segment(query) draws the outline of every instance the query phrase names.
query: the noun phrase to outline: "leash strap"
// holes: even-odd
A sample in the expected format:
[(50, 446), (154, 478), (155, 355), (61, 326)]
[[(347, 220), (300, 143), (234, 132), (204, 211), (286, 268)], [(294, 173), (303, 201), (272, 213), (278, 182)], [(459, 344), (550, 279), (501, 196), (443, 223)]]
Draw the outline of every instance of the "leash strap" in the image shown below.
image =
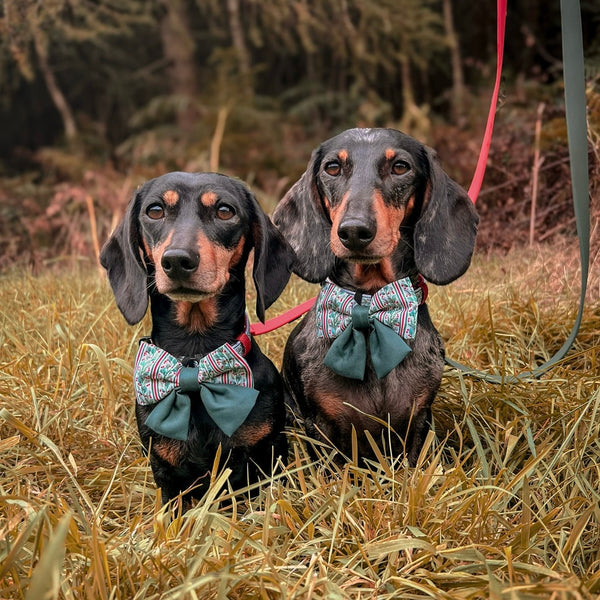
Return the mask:
[[(572, 185), (573, 200), (579, 244), (581, 271), (581, 289), (578, 312), (570, 334), (560, 349), (546, 362), (531, 371), (513, 375), (503, 376), (484, 373), (460, 364), (450, 359), (446, 359), (447, 364), (465, 373), (492, 383), (516, 382), (538, 378), (562, 359), (570, 349), (577, 335), (582, 321), (589, 267), (589, 243), (590, 234), (589, 211), (589, 185), (584, 61), (580, 4), (579, 0), (560, 0), (565, 93), (565, 104)], [(506, 0), (498, 0), (498, 19), (504, 21), (506, 14)], [(474, 181), (469, 191), (469, 196), (473, 199), (471, 191), (476, 189), (478, 193), (481, 182)], [(504, 37), (504, 27), (498, 24), (498, 35)], [(497, 63), (501, 69), (501, 57)], [(499, 72), (495, 80), (498, 86)], [(496, 98), (492, 102), (494, 112)], [(488, 118), (487, 136), (490, 123)], [(498, 45), (500, 50), (500, 39)]]
[(475, 204), (483, 182), (491, 142), (496, 111), (499, 94), (501, 79), (504, 50), (505, 28), (507, 9), (507, 0), (497, 0), (497, 58), (496, 77), (485, 131), (479, 157), (474, 175), (468, 191), (468, 195)]
[(297, 319), (308, 311), (314, 304), (317, 298), (316, 296), (308, 300), (278, 316), (268, 320), (264, 324), (259, 322), (251, 324), (250, 329), (250, 334), (256, 336), (270, 332)]

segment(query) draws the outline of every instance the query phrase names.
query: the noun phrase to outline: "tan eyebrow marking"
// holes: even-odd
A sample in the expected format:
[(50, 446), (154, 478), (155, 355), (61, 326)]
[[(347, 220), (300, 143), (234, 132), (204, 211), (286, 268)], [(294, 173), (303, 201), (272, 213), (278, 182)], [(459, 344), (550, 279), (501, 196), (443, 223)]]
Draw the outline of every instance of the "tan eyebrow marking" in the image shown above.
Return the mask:
[(174, 206), (179, 200), (179, 194), (174, 190), (168, 190), (163, 193), (162, 197), (166, 204), (170, 206)]
[(212, 192), (207, 192), (203, 193), (200, 199), (202, 204), (207, 207), (214, 206), (214, 205), (217, 201), (217, 195), (216, 193), (211, 191)]
[(390, 160), (394, 157), (396, 153), (395, 152), (392, 148), (388, 148), (385, 152), (385, 157), (389, 160)]
[(342, 162), (346, 162), (348, 158), (348, 154), (347, 150), (343, 149), (338, 152), (338, 157)]

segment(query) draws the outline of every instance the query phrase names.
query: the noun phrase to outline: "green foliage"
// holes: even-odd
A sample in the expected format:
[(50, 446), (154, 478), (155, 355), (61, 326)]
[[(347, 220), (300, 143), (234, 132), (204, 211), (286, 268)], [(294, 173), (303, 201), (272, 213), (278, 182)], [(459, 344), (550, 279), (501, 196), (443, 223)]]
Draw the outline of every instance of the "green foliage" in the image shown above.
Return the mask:
[[(259, 95), (279, 104), (279, 119), (295, 119), (301, 126), (332, 130), (351, 124), (380, 125), (402, 121), (409, 86), (415, 102), (447, 117), (449, 91), (452, 85), (449, 45), (443, 26), (441, 0), (276, 0), (266, 3), (255, 0), (177, 2), (191, 35), (185, 44), (193, 66), (188, 76), (194, 80), (193, 108), (201, 120), (205, 109), (215, 111), (224, 106), (251, 106)], [(181, 98), (170, 73), (177, 67), (165, 49), (164, 25), (170, 4), (146, 0), (83, 2), (79, 0), (54, 0), (48, 3), (31, 0), (0, 0), (0, 77), (5, 83), (1, 117), (19, 121), (7, 127), (0, 149), (60, 143), (62, 130), (55, 116), (61, 102), (51, 98), (46, 77), (50, 71), (80, 130), (94, 130), (109, 152), (139, 132), (139, 128), (175, 126), (177, 113), (184, 111), (191, 98)], [(510, 37), (505, 70), (507, 76), (540, 79), (543, 62), (560, 43), (559, 13), (555, 6), (550, 13), (538, 0), (513, 4), (515, 19), (524, 18), (527, 26)], [(451, 2), (463, 56), (466, 85), (486, 84), (493, 58), (495, 12), (460, 0)], [(583, 3), (584, 24), (597, 22), (599, 9), (592, 3)], [(595, 56), (597, 41), (587, 34), (590, 60)], [(401, 77), (402, 64), (410, 67), (409, 79)], [(296, 97), (290, 105), (285, 100), (290, 89)], [(468, 8), (473, 18), (462, 18)], [(196, 132), (180, 131), (178, 136)]]
[[(566, 360), (538, 382), (494, 386), (447, 371), (434, 409), (435, 433), (428, 438), (417, 468), (411, 469), (386, 451), (386, 440), (372, 440), (380, 456), (362, 469), (352, 462), (343, 469), (331, 463), (329, 447), (318, 448), (319, 460), (311, 460), (301, 428), (289, 428), (291, 450), (282, 475), (265, 482), (255, 500), (234, 499), (229, 489), (219, 492), (228, 472), (213, 473), (211, 491), (182, 518), (175, 518), (161, 505), (136, 434), (130, 374), (138, 338), (149, 331), (149, 321), (125, 329), (107, 284), (88, 269), (37, 278), (17, 272), (0, 278), (0, 472), (0, 597), (20, 598), (47, 591), (52, 598), (156, 599), (161, 598), (523, 598), (592, 599), (600, 593), (600, 476), (599, 313), (595, 304), (589, 305), (577, 344)], [(508, 373), (525, 369), (561, 345), (573, 318), (578, 291), (572, 287), (574, 266), (548, 251), (512, 253), (509, 259), (478, 259), (466, 276), (448, 288), (432, 288), (429, 302), (432, 315), (447, 341), (448, 354), (478, 367)], [(314, 294), (314, 287), (294, 280), (270, 312), (274, 315)], [(258, 339), (263, 350), (278, 362), (291, 325)], [(232, 498), (229, 509), (218, 505), (219, 498)]]
[(66, 43), (76, 45), (87, 42), (100, 46), (105, 45), (107, 39), (132, 36), (132, 26), (144, 22), (149, 22), (144, 0), (129, 0), (122, 2), (107, 0), (97, 3), (71, 2), (67, 0), (54, 0), (50, 2), (38, 2), (34, 0), (3, 0), (3, 16), (0, 30), (6, 34), (10, 51), (24, 77), (29, 80), (34, 78), (35, 62), (32, 55), (32, 43), (38, 36), (42, 42), (40, 47), (48, 51), (49, 44)]
[[(281, 117), (293, 116), (309, 127), (316, 120), (331, 128), (365, 119), (371, 112), (359, 109), (364, 102), (385, 107), (375, 112), (380, 122), (401, 115), (402, 107), (399, 62), (407, 57), (424, 82), (437, 70), (437, 57), (443, 56), (447, 46), (441, 27), (441, 9), (437, 0), (367, 1), (281, 0), (265, 3), (254, 0), (233, 0), (241, 15), (240, 47), (234, 47), (233, 24), (228, 2), (200, 1), (182, 4), (192, 36), (198, 91), (193, 101), (201, 119), (204, 107), (215, 110), (226, 104), (252, 105), (254, 94), (279, 101), (289, 88), (302, 89), (305, 95), (287, 111), (286, 103), (280, 102)], [(164, 5), (143, 0), (85, 2), (66, 0), (49, 2), (3, 0), (0, 4), (1, 55), (0, 76), (11, 78), (11, 66), (16, 65), (21, 76), (33, 85), (47, 71), (51, 71), (77, 121), (78, 129), (92, 122), (108, 146), (114, 147), (137, 133), (140, 125), (152, 128), (175, 123), (174, 114), (183, 109), (169, 74), (174, 65), (165, 53), (163, 34)], [(34, 92), (29, 85), (12, 85), (5, 112)], [(50, 141), (60, 141), (53, 120), (39, 119)], [(54, 115), (53, 100), (43, 94), (37, 99), (38, 109)], [(243, 64), (250, 67), (250, 94), (247, 87)], [(14, 139), (18, 143), (40, 144), (22, 137)], [(308, 105), (318, 106), (318, 111), (304, 109)]]

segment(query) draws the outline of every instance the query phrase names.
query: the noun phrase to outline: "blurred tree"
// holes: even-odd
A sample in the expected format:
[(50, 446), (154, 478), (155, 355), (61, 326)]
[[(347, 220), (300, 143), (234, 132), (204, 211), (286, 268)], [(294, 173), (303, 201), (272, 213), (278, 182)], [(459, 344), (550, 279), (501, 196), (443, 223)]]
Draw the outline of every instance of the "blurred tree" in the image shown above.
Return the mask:
[(38, 58), (41, 72), (51, 97), (62, 119), (64, 126), (64, 130), (67, 141), (73, 141), (78, 135), (78, 130), (72, 110), (56, 79), (54, 72), (49, 60), (49, 46), (47, 37), (44, 32), (44, 28), (33, 25), (31, 29), (31, 33), (35, 50)]
[(75, 56), (83, 44), (101, 45), (106, 38), (131, 34), (131, 25), (146, 21), (148, 2), (144, 0), (99, 0), (93, 3), (76, 0), (55, 0), (44, 2), (37, 0), (3, 0), (0, 5), (4, 11), (0, 17), (0, 31), (6, 35), (9, 50), (23, 77), (29, 81), (34, 79), (38, 68), (44, 80), (50, 97), (62, 120), (64, 137), (70, 142), (78, 138), (79, 130), (70, 101), (65, 92), (65, 85), (57, 76), (57, 67), (52, 58), (54, 51), (68, 47)]
[(63, 7), (60, 3), (42, 3), (35, 0), (4, 0), (4, 7), (3, 30), (7, 33), (11, 52), (24, 77), (30, 80), (34, 77), (34, 67), (31, 50), (32, 44), (38, 60), (40, 69), (51, 98), (63, 121), (64, 133), (67, 140), (72, 141), (78, 136), (78, 130), (72, 110), (56, 79), (49, 57), (49, 36), (48, 31), (50, 23), (55, 22)]
[(309, 125), (323, 121), (330, 124), (374, 118), (383, 124), (391, 118), (390, 109), (402, 110), (411, 119), (420, 113), (413, 86), (412, 68), (427, 76), (431, 58), (449, 47), (441, 16), (440, 0), (276, 0), (266, 3), (255, 0), (228, 0), (226, 4), (215, 0), (197, 0), (198, 7), (215, 23), (222, 23), (228, 17), (229, 37), (218, 37), (218, 48), (233, 47), (238, 57), (238, 77), (244, 82), (252, 72), (254, 91), (273, 96), (281, 95), (282, 104), (288, 107), (289, 114), (304, 120)]
[[(206, 141), (216, 130), (215, 145), (222, 133), (222, 162), (227, 166), (229, 141), (235, 137), (238, 156), (245, 155), (239, 144), (266, 136), (276, 142), (275, 122), (297, 126), (303, 140), (354, 125), (404, 126), (416, 136), (426, 136), (433, 116), (456, 118), (478, 86), (487, 86), (494, 71), (495, 15), (493, 4), (454, 0), (171, 0), (0, 0), (0, 119), (4, 120), (0, 151), (19, 145), (33, 150), (66, 139), (94, 137), (92, 148), (123, 157), (117, 151), (127, 141), (131, 150), (121, 164), (138, 155), (148, 165), (175, 149), (180, 153), (183, 137), (192, 140), (188, 156), (208, 151)], [(507, 29), (505, 79), (550, 83), (560, 76), (560, 13), (557, 0), (548, 4), (538, 0), (511, 0)], [(600, 20), (600, 3), (583, 0), (584, 40), (594, 40)], [(137, 140), (146, 146), (135, 152)]]
[(175, 99), (177, 123), (182, 132), (189, 132), (193, 126), (198, 116), (198, 112), (196, 104), (198, 89), (196, 66), (195, 44), (190, 25), (190, 21), (185, 0), (160, 0), (163, 11), (160, 21), (160, 31), (165, 57), (169, 63), (167, 68), (170, 82), (170, 93)]
[(247, 94), (252, 95), (250, 55), (247, 48), (241, 20), (240, 7), (240, 0), (227, 0), (227, 8), (229, 19), (229, 24), (231, 33), (232, 43), (237, 55), (240, 75), (242, 79), (242, 87)]
[(453, 7), (452, 0), (443, 0), (443, 9), (444, 27), (448, 42), (451, 54), (452, 78), (451, 111), (451, 115), (452, 119), (455, 123), (459, 122), (464, 111), (464, 100), (465, 96), (464, 89), (464, 81), (461, 55), (458, 37), (454, 26)]

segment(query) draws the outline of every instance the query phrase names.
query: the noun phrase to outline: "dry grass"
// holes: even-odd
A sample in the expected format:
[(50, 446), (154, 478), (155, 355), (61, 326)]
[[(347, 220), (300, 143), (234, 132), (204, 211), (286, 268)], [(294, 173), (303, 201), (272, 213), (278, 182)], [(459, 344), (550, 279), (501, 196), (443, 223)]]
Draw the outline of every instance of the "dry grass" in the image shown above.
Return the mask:
[[(589, 304), (577, 345), (565, 361), (540, 381), (510, 385), (492, 385), (448, 371), (435, 407), (436, 433), (429, 438), (418, 468), (410, 469), (382, 451), (381, 460), (362, 469), (352, 464), (341, 470), (329, 461), (326, 447), (320, 461), (311, 461), (300, 431), (289, 431), (292, 451), (282, 476), (265, 483), (256, 500), (234, 501), (233, 508), (219, 508), (216, 491), (227, 472), (213, 474), (214, 491), (182, 518), (173, 520), (160, 506), (148, 464), (141, 454), (133, 417), (131, 366), (137, 338), (148, 329), (148, 323), (129, 329), (115, 307), (107, 286), (90, 268), (90, 274), (47, 276), (6, 275), (0, 284), (0, 598), (130, 599), (186, 598), (593, 598), (600, 594), (600, 309), (597, 299)], [(549, 252), (514, 254), (507, 260), (479, 259), (466, 277), (448, 288), (431, 290), (430, 307), (452, 357), (483, 368), (512, 373), (548, 356), (562, 344), (573, 320), (578, 290), (577, 280), (560, 273)], [(309, 286), (295, 281), (270, 313), (275, 314), (314, 292)], [(278, 362), (287, 331), (265, 335), (259, 343)]]

